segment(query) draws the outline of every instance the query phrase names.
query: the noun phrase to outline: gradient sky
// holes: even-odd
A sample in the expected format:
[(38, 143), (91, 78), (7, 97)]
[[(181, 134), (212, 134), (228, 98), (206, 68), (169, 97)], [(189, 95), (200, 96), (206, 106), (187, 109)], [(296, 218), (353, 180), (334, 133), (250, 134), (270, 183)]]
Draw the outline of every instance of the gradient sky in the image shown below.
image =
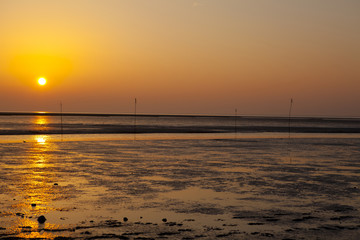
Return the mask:
[[(59, 102), (63, 102), (64, 112), (92, 112), (131, 113), (134, 108), (134, 98), (138, 98), (138, 112), (145, 113), (196, 114), (233, 114), (236, 107), (239, 114), (252, 115), (288, 115), (290, 98), (294, 98), (293, 113), (300, 116), (360, 116), (360, 0), (75, 0), (50, 1), (46, 0), (0, 0), (0, 111), (59, 111)], [(40, 76), (48, 79), (48, 85), (41, 87), (35, 83)]]

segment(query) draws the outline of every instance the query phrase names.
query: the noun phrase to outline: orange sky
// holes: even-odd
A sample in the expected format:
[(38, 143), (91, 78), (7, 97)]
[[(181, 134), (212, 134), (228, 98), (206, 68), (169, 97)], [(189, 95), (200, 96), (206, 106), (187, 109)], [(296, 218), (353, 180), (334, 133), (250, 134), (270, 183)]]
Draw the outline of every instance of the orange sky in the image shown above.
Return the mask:
[[(64, 111), (75, 112), (95, 112), (128, 113), (133, 111), (134, 98), (138, 98), (138, 111), (144, 113), (164, 113), (233, 114), (236, 107), (239, 114), (274, 115), (287, 115), (290, 98), (294, 98), (294, 115), (360, 116), (360, 0), (303, 0), (299, 1), (277, 0), (106, 0), (99, 1), (79, 0), (48, 1), (44, 0), (0, 0), (0, 111), (59, 111), (59, 102), (63, 101)], [(46, 86), (40, 87), (35, 83), (40, 76), (49, 80)]]

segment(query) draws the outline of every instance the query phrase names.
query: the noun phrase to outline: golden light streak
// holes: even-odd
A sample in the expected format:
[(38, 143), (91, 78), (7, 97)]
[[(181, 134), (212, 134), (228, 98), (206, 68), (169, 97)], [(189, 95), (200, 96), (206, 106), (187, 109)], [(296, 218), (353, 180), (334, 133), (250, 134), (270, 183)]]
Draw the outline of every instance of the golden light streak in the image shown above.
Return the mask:
[(36, 137), (36, 139), (37, 143), (41, 144), (45, 144), (46, 143), (46, 139), (43, 137)]

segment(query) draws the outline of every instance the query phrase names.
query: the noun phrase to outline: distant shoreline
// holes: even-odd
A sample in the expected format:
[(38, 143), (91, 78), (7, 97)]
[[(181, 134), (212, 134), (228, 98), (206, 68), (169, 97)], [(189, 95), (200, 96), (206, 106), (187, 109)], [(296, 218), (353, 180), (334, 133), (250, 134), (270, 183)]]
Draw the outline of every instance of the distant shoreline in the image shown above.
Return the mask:
[[(229, 118), (248, 119), (257, 120), (255, 119), (277, 120), (287, 120), (288, 122), (289, 116), (272, 116), (250, 115), (236, 115), (238, 116), (230, 115), (221, 115), (199, 114), (136, 114), (137, 117), (173, 117), (196, 118)], [(62, 113), (58, 112), (0, 112), (0, 116), (71, 116), (104, 117), (133, 117), (136, 115), (132, 113), (123, 113), (119, 114), (113, 113), (86, 113), (66, 112)], [(323, 121), (334, 121), (338, 120), (345, 121), (360, 121), (360, 117), (338, 117), (316, 116), (293, 116), (290, 118), (294, 120)]]
[[(82, 113), (37, 112), (0, 112), (0, 117), (7, 118), (6, 123), (2, 129), (0, 126), (0, 135), (23, 135), (46, 134), (124, 134), (173, 133), (185, 133), (189, 134), (208, 133), (296, 133), (360, 133), (360, 118), (339, 118), (317, 117), (297, 117), (267, 116), (228, 116), (212, 115), (146, 114), (136, 114), (136, 118), (144, 120), (132, 125), (135, 114)], [(33, 120), (25, 119), (23, 124), (18, 123), (14, 128), (12, 121), (22, 116), (42, 116), (53, 117), (54, 122), (50, 120), (45, 124), (36, 124), (30, 122)], [(101, 119), (98, 120), (94, 118), (119, 118), (119, 122), (105, 122)], [(66, 117), (73, 117), (77, 118), (76, 122), (67, 121)], [(183, 124), (178, 125), (175, 123), (185, 120)], [(64, 121), (58, 122), (61, 115)], [(89, 122), (92, 117), (94, 121)], [(169, 123), (165, 121), (172, 119)]]
[[(5, 130), (0, 130), (0, 135), (37, 135), (60, 134), (155, 134), (167, 133), (170, 134), (178, 133), (187, 134), (195, 134), (210, 133), (214, 134), (218, 133), (222, 134), (227, 133), (239, 133), (237, 134), (246, 133), (288, 133), (288, 127), (270, 126), (238, 126), (236, 132), (232, 126), (152, 126), (140, 125), (136, 126), (136, 131), (134, 131), (134, 125), (92, 124), (85, 125), (81, 124), (64, 124), (64, 128), (62, 132), (60, 129), (60, 124), (49, 124), (46, 129), (37, 130), (21, 129)], [(331, 134), (338, 133), (347, 134), (356, 133), (360, 133), (360, 128), (348, 128), (316, 127), (293, 127), (291, 130), (292, 133), (327, 133)]]

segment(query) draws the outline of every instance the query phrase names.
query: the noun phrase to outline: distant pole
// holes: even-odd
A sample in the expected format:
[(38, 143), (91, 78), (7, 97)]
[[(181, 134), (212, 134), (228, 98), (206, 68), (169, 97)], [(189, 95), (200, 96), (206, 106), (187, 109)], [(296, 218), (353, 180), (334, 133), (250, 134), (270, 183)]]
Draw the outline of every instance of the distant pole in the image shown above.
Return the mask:
[(288, 123), (288, 127), (289, 139), (290, 141), (291, 127), (291, 114), (293, 102), (293, 100), (291, 97), (290, 104), (289, 112)]
[(135, 98), (134, 104), (135, 102), (134, 109), (134, 135), (136, 132), (136, 122), (137, 118), (136, 120), (137, 108), (137, 99)]
[(291, 135), (290, 136), (291, 132), (291, 114), (293, 102), (293, 100), (291, 97), (290, 104), (289, 112), (288, 125), (288, 142), (289, 140), (288, 145), (288, 149), (289, 153), (290, 163), (292, 162), (291, 153), (291, 137), (290, 139)]
[(60, 102), (60, 110), (61, 124), (61, 140), (63, 136), (63, 115), (62, 111), (63, 113), (62, 106), (62, 102)]
[(235, 107), (235, 137), (237, 137), (237, 110)]

